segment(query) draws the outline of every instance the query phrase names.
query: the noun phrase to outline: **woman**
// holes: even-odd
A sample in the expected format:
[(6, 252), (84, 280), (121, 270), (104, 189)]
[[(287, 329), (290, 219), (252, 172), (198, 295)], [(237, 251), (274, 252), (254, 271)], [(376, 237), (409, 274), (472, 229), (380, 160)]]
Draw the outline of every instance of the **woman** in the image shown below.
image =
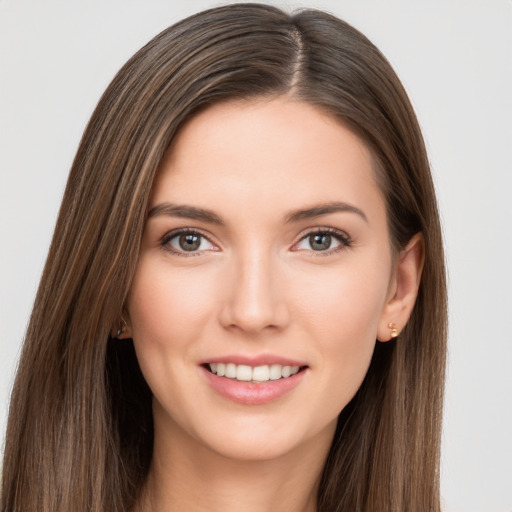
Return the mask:
[(340, 20), (315, 10), (289, 15), (268, 5), (240, 4), (205, 11), (180, 22), (153, 39), (124, 66), (102, 97), (85, 133), (72, 168), (27, 335), (12, 398), (5, 453), (1, 510), (294, 510), (439, 510), (439, 447), (446, 332), (446, 301), (442, 245), (435, 197), (421, 133), (404, 90), (384, 57), (364, 36)]

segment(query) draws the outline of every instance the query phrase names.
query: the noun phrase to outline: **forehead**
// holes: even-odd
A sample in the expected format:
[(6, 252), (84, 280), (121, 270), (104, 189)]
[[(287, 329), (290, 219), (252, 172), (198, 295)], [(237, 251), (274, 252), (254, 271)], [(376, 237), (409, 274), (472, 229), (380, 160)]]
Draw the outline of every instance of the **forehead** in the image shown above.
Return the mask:
[(183, 202), (187, 203), (199, 201), (203, 207), (222, 208), (235, 207), (240, 214), (250, 206), (255, 212), (264, 205), (266, 209), (295, 208), (310, 203), (341, 200), (376, 206), (382, 211), (384, 204), (375, 176), (373, 157), (363, 141), (349, 129), (317, 108), (289, 97), (281, 97), (276, 99), (258, 99), (250, 101), (235, 101), (216, 105), (205, 110), (190, 120), (180, 131), (169, 150), (154, 184), (151, 206), (163, 201)]

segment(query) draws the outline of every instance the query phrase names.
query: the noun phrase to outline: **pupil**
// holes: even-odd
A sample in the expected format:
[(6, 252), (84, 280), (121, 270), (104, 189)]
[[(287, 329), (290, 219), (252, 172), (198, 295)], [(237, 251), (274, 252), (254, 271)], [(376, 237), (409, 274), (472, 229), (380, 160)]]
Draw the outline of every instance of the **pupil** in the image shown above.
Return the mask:
[(193, 234), (185, 234), (180, 236), (179, 240), (179, 244), (182, 249), (186, 251), (193, 251), (198, 249), (200, 245), (200, 236)]
[(310, 236), (310, 241), (311, 247), (315, 250), (320, 250), (318, 251), (329, 249), (331, 242), (331, 236), (326, 234), (315, 234)]

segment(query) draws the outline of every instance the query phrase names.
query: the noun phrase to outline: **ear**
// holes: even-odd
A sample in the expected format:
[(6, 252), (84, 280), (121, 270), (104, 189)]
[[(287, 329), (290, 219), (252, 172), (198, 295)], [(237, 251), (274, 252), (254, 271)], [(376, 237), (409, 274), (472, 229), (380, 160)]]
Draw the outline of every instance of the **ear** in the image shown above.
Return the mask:
[(411, 314), (416, 300), (421, 279), (424, 261), (424, 240), (421, 233), (417, 233), (411, 239), (407, 245), (398, 255), (389, 288), (387, 300), (382, 312), (378, 327), (377, 338), (380, 341), (388, 341), (397, 336), (399, 332), (403, 329)]
[(118, 340), (132, 338), (131, 328), (129, 321), (127, 322), (124, 318), (126, 315), (123, 314), (112, 329), (111, 332), (111, 337)]

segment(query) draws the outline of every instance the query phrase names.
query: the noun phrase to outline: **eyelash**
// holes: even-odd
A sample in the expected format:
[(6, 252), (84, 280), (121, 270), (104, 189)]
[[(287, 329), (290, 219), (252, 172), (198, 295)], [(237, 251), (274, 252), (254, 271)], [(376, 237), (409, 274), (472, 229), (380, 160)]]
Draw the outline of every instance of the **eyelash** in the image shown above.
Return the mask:
[(201, 251), (179, 251), (174, 248), (170, 245), (171, 240), (179, 236), (184, 234), (189, 235), (195, 235), (199, 237), (203, 238), (213, 245), (210, 239), (201, 232), (197, 230), (189, 228), (180, 228), (182, 229), (175, 230), (166, 234), (161, 238), (160, 243), (161, 247), (166, 251), (172, 254), (180, 256), (188, 257), (197, 256), (201, 255)]
[[(309, 237), (316, 235), (329, 235), (336, 239), (341, 244), (333, 249), (328, 249), (324, 251), (320, 251), (308, 250), (316, 256), (329, 256), (352, 246), (352, 241), (349, 235), (342, 231), (332, 228), (318, 228), (308, 232), (300, 237), (293, 245), (293, 247)], [(181, 251), (177, 250), (170, 245), (171, 240), (183, 234), (194, 235), (203, 238), (213, 245), (210, 239), (200, 231), (190, 228), (182, 228), (165, 234), (160, 240), (160, 244), (163, 250), (176, 255), (184, 257), (200, 256), (203, 251)], [(295, 251), (299, 251), (303, 249), (295, 249)]]
[(308, 250), (316, 257), (322, 257), (331, 255), (340, 252), (345, 249), (351, 247), (352, 243), (352, 240), (348, 234), (334, 228), (327, 227), (323, 228), (318, 228), (308, 232), (300, 237), (298, 241), (292, 245), (295, 246), (304, 240), (312, 236), (317, 235), (327, 235), (331, 236), (337, 240), (341, 244), (333, 249), (328, 249), (324, 251), (320, 251)]

